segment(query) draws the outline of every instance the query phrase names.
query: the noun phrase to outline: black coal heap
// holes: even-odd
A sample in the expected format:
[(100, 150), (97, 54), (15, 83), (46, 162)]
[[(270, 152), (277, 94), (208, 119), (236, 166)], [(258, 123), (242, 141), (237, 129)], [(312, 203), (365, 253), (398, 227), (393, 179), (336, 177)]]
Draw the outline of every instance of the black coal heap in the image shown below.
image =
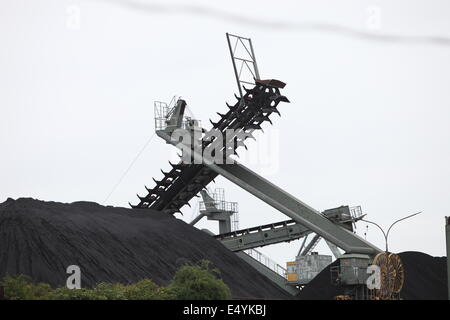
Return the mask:
[[(399, 254), (403, 264), (405, 273), (405, 280), (403, 288), (400, 295), (401, 299), (408, 300), (447, 300), (447, 261), (446, 257), (435, 257), (419, 252), (404, 252)], [(329, 300), (334, 298), (335, 296), (343, 294), (342, 290), (338, 287), (331, 284), (330, 267), (337, 264), (335, 262), (326, 268), (313, 279), (301, 292), (298, 297), (299, 299), (312, 300)]]
[(82, 286), (89, 287), (101, 282), (133, 283), (147, 277), (161, 285), (167, 285), (182, 261), (196, 262), (202, 259), (210, 260), (221, 272), (222, 279), (230, 288), (234, 297), (243, 298), (260, 298), (285, 299), (290, 297), (249, 265), (207, 234), (170, 215), (155, 211), (110, 207), (106, 207), (90, 202), (77, 202), (69, 204), (42, 201), (26, 198), (15, 200), (9, 199), (0, 205), (0, 279), (7, 274), (26, 274), (36, 281), (49, 283), (54, 286), (64, 286), (67, 278), (66, 269), (69, 265), (77, 265), (81, 267)]

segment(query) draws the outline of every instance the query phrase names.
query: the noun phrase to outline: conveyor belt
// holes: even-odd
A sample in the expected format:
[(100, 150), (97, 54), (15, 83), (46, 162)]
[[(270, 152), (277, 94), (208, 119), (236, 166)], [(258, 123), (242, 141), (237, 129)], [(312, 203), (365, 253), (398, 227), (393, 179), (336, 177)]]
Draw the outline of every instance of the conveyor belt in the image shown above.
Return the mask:
[(275, 223), (249, 228), (235, 231), (228, 233), (216, 235), (214, 237), (223, 243), (227, 248), (233, 251), (238, 251), (250, 249), (283, 242), (289, 242), (303, 237), (309, 234), (311, 231), (292, 220), (288, 220)]

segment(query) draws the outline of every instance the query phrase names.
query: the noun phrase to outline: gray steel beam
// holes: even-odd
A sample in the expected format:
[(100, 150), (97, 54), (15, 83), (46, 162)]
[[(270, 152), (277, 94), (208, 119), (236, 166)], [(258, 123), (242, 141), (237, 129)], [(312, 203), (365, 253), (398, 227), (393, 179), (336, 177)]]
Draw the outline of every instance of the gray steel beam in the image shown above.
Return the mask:
[(303, 239), (301, 246), (297, 254), (297, 256), (300, 256), (302, 251), (303, 251), (303, 249), (305, 246), (308, 236), (307, 234)]
[(321, 237), (320, 235), (316, 234), (310, 242), (305, 248), (300, 255), (303, 256), (308, 255), (317, 244), (320, 241)]
[(188, 224), (193, 225), (194, 225), (202, 219), (205, 215), (204, 213), (200, 213), (200, 214), (196, 216), (198, 217), (196, 217)]
[[(226, 33), (227, 41), (232, 62), (234, 72), (238, 87), (239, 92), (241, 97), (243, 96), (242, 87), (241, 87), (246, 81), (241, 78), (242, 67), (245, 65), (247, 66), (255, 79), (259, 80), (260, 78), (259, 72), (254, 51), (251, 39), (228, 33)], [(247, 52), (249, 59), (245, 59), (244, 57), (238, 57), (235, 55), (237, 46), (241, 47)], [(236, 60), (240, 61), (241, 65), (240, 71), (238, 71), (238, 67), (236, 63)], [(231, 38), (236, 41), (235, 43), (235, 47), (232, 46)], [(250, 69), (248, 64), (249, 62), (253, 66), (253, 70)]]
[(219, 240), (229, 249), (233, 251), (238, 251), (250, 249), (278, 243), (292, 241), (303, 237), (312, 232), (303, 226), (291, 220), (284, 222), (252, 228), (215, 236), (215, 238)]
[(326, 240), (325, 241), (326, 243), (336, 259), (339, 259), (342, 255), (342, 254), (337, 247), (337, 246), (330, 242)]
[(206, 163), (206, 159), (205, 164), (229, 180), (243, 188), (270, 205), (293, 219), (307, 228), (318, 234), (327, 240), (349, 253), (375, 254), (382, 251), (368, 242), (349, 231), (337, 225), (323, 216), (316, 210), (310, 207), (249, 169), (238, 163), (227, 165), (217, 165), (213, 163)]
[(180, 142), (172, 139), (167, 133), (158, 130), (157, 134), (169, 143), (193, 156), (195, 160), (203, 163), (213, 170), (265, 202), (307, 228), (316, 233), (345, 251), (347, 253), (357, 253), (374, 255), (382, 250), (358, 236), (334, 223), (325, 217), (318, 211), (309, 206), (270, 182), (261, 176), (234, 160), (234, 164), (223, 164), (219, 165), (215, 164), (213, 160), (206, 157)]

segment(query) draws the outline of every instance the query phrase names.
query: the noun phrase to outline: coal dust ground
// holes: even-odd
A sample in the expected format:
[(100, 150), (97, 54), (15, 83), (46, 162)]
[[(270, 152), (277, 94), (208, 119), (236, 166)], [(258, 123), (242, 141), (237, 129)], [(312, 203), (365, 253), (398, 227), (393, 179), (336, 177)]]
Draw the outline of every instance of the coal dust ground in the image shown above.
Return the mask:
[[(435, 257), (419, 252), (404, 252), (399, 254), (404, 266), (405, 278), (404, 285), (400, 295), (401, 299), (408, 300), (447, 300), (447, 257)], [(331, 284), (330, 267), (337, 264), (335, 262), (326, 268), (309, 283), (298, 296), (299, 299), (312, 300), (329, 300), (334, 298), (335, 296), (343, 294), (342, 290)]]
[(202, 259), (210, 260), (220, 271), (222, 279), (230, 287), (233, 298), (290, 299), (288, 295), (225, 247), (219, 242), (203, 232), (170, 215), (155, 211), (109, 207), (90, 202), (77, 202), (69, 204), (46, 202), (25, 198), (15, 200), (9, 199), (0, 205), (0, 279), (6, 275), (23, 274), (31, 276), (34, 281), (49, 283), (53, 286), (64, 286), (67, 278), (66, 269), (69, 265), (78, 265), (81, 269), (82, 286), (89, 287), (101, 282), (133, 283), (147, 277), (160, 285), (167, 285), (178, 268), (186, 261), (195, 263)]

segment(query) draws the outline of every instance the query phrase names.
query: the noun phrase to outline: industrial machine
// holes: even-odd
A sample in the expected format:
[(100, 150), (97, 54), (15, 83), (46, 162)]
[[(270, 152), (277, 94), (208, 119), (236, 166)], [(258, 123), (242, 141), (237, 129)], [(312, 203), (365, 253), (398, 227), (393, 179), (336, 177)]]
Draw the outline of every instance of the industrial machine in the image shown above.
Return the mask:
[[(404, 272), (403, 265), (399, 256), (393, 253), (383, 252), (376, 255), (373, 259), (367, 255), (355, 254), (348, 254), (341, 257), (337, 266), (331, 267), (331, 281), (336, 285), (341, 286), (344, 290), (344, 295), (350, 299), (361, 300), (396, 300), (400, 299), (400, 293), (403, 286), (405, 277)], [(378, 267), (379, 277), (377, 286), (370, 288), (367, 283), (370, 279), (368, 277), (368, 268), (372, 265)], [(374, 276), (373, 281), (376, 281)]]
[(219, 234), (229, 233), (238, 229), (238, 204), (235, 202), (229, 202), (225, 201), (225, 193), (223, 188), (216, 188), (213, 193), (206, 190), (199, 191), (203, 200), (204, 201), (199, 202), (199, 213), (189, 224), (194, 225), (206, 216), (208, 220), (214, 220), (219, 222)]
[[(286, 266), (287, 270), (287, 282), (291, 285), (300, 287), (309, 283), (312, 279), (332, 262), (332, 257), (328, 255), (320, 255), (316, 252), (312, 252), (321, 239), (320, 234), (315, 234), (307, 245), (308, 234), (303, 239), (302, 244), (294, 261), (287, 262)], [(360, 206), (353, 207), (341, 206), (336, 208), (325, 210), (323, 213), (327, 218), (336, 223), (353, 232), (355, 231), (357, 221), (361, 220), (365, 215), (363, 214)], [(334, 244), (325, 240), (326, 243), (336, 259), (342, 258), (342, 254)]]
[[(234, 105), (227, 104), (228, 110), (224, 113), (218, 113), (219, 119), (215, 122), (211, 120), (211, 129), (202, 128), (199, 121), (185, 116), (187, 101), (180, 99), (173, 99), (171, 103), (155, 102), (155, 124), (156, 134), (167, 143), (172, 145), (182, 151), (179, 163), (170, 163), (171, 170), (163, 172), (163, 178), (159, 180), (154, 179), (155, 185), (152, 189), (146, 187), (147, 195), (139, 196), (139, 203), (130, 206), (135, 209), (144, 211), (149, 208), (171, 214), (177, 213), (199, 194), (203, 197), (202, 209), (199, 216), (190, 224), (194, 224), (204, 217), (219, 222), (219, 234), (214, 237), (251, 264), (250, 255), (241, 253), (262, 246), (304, 238), (294, 265), (288, 264), (287, 274), (291, 274), (290, 280), (278, 274), (278, 278), (257, 264), (252, 264), (276, 283), (294, 295), (296, 290), (292, 284), (301, 285), (318, 273), (332, 258), (310, 254), (319, 240), (323, 238), (329, 246), (335, 256), (340, 259), (340, 268), (337, 272), (337, 279), (347, 286), (361, 285), (364, 279), (363, 271), (375, 257), (375, 263), (383, 264), (378, 256), (380, 249), (354, 233), (354, 224), (363, 217), (360, 207), (341, 206), (321, 212), (311, 207), (242, 164), (235, 159), (240, 147), (246, 148), (245, 142), (266, 124), (273, 121), (269, 118), (274, 114), (280, 115), (278, 108), (281, 103), (289, 103), (289, 99), (280, 93), (286, 84), (281, 81), (272, 79), (261, 80), (251, 40), (252, 39), (226, 34), (239, 94), (235, 96), (237, 100)], [(237, 213), (237, 209), (222, 203), (207, 193), (207, 187), (219, 174), (290, 218), (290, 220), (239, 230), (232, 229), (232, 217)], [(361, 274), (351, 281), (346, 266), (361, 269)], [(306, 270), (307, 263), (314, 263), (316, 267)], [(307, 239), (309, 234), (314, 235), (308, 244)]]
[(287, 276), (286, 276), (288, 284), (296, 286), (300, 286), (305, 285), (308, 283), (332, 262), (332, 257), (329, 255), (319, 255), (318, 252), (311, 252), (311, 254), (297, 256), (295, 261), (287, 262), (286, 265), (287, 272)]

